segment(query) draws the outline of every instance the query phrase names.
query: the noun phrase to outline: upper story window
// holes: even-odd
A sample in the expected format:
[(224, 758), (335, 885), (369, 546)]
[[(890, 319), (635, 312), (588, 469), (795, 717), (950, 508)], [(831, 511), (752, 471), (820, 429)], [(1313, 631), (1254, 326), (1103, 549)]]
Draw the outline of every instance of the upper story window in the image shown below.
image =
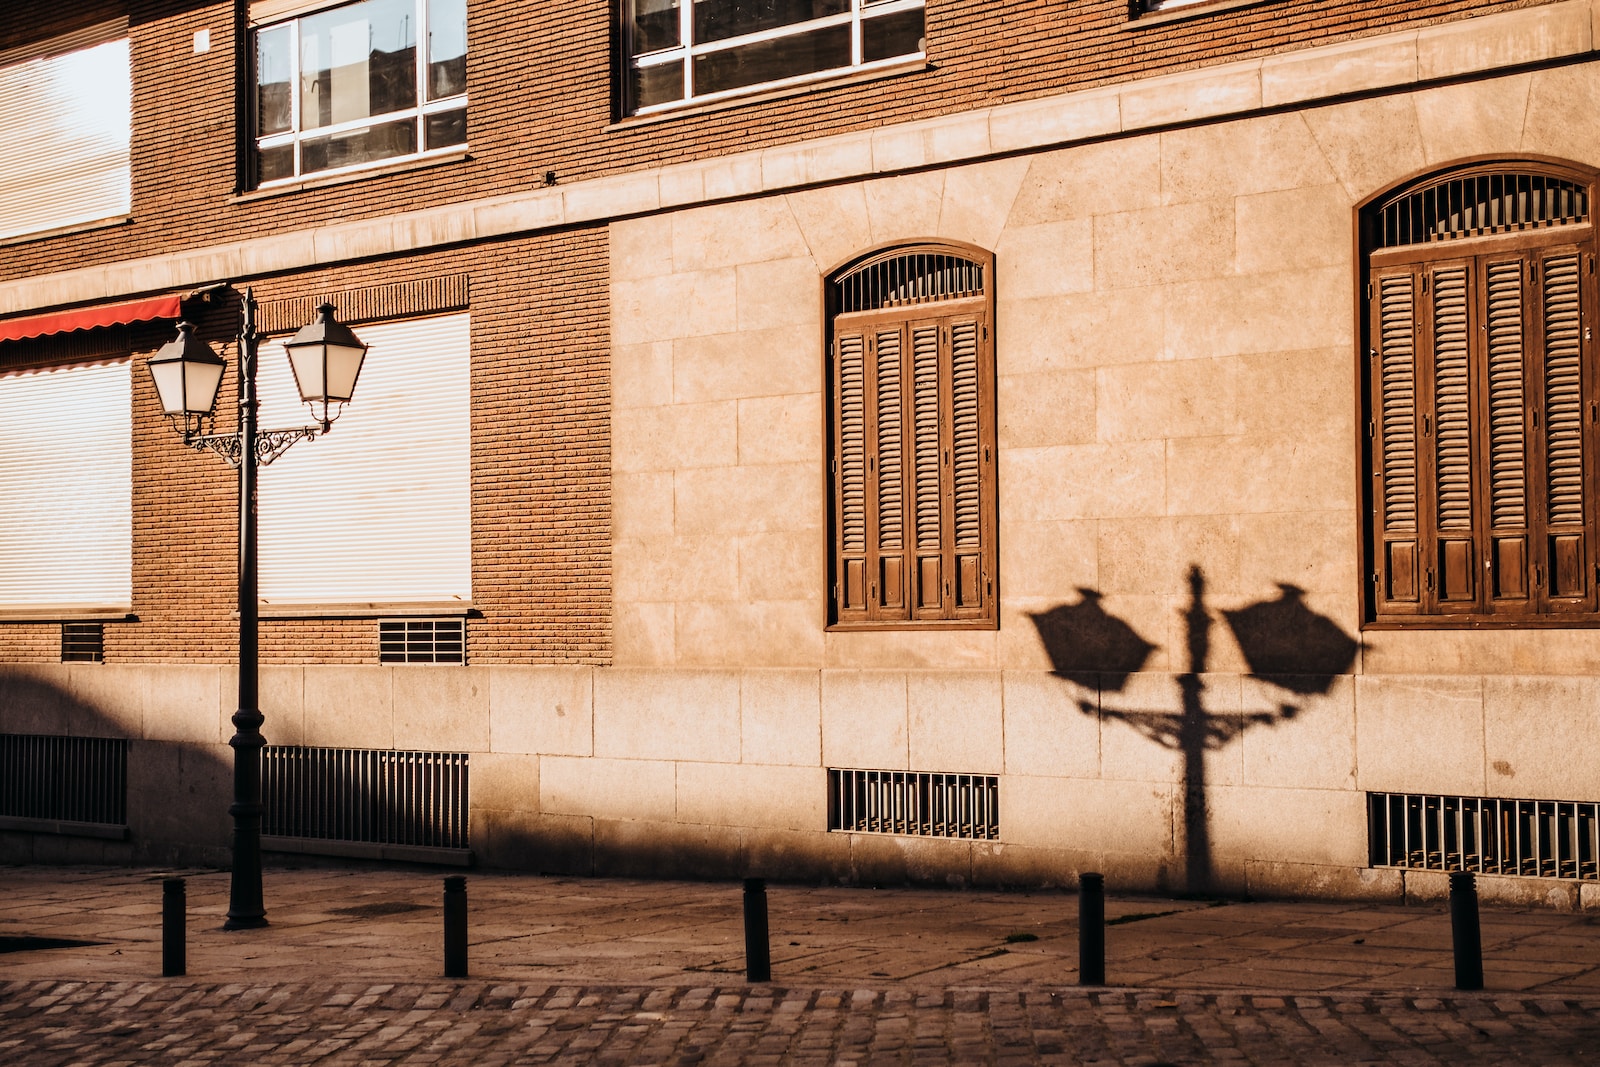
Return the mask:
[(1594, 178), (1588, 173), (1556, 166), (1512, 163), (1472, 167), (1430, 177), (1375, 202), (1361, 214), (1368, 281), (1365, 349), (1367, 528), (1371, 617), (1386, 622), (1464, 626), (1600, 620), (1597, 598), (1597, 446), (1600, 442), (1600, 395), (1592, 334), (1595, 302)]
[(466, 0), (364, 0), (265, 25), (255, 29), (255, 184), (259, 185), (450, 149), (466, 143)]
[(992, 628), (997, 624), (996, 477), (991, 284), (993, 257), (963, 245), (929, 244), (874, 253), (840, 271), (829, 284), (830, 539), (830, 626), (837, 629), (940, 628)]
[(39, 43), (0, 52), (0, 239), (77, 226), (127, 215), (131, 209), (130, 149), (131, 107), (129, 47), (126, 20), (119, 20)]
[(712, 100), (756, 88), (780, 87), (858, 69), (871, 69), (924, 55), (924, 0), (624, 0), (624, 41), (628, 56), (627, 110), (636, 115), (690, 102)]

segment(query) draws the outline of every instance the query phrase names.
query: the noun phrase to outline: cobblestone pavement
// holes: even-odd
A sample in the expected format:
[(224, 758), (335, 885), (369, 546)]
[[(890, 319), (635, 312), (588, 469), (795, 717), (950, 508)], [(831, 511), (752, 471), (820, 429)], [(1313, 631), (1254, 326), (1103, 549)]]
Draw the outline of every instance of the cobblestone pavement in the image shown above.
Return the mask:
[(1059, 1063), (1064, 1064), (1600, 1064), (1600, 928), (1594, 915), (1484, 908), (1486, 993), (1455, 992), (1446, 909), (1438, 905), (1188, 901), (1110, 896), (1106, 990), (1076, 987), (1076, 898), (1073, 894), (771, 886), (773, 985), (745, 985), (738, 885), (469, 873), (471, 979), (443, 980), (439, 874), (361, 866), (268, 870), (266, 930), (224, 933), (227, 874), (188, 870), (187, 976), (159, 978), (161, 871), (100, 868), (0, 867), (0, 1064), (406, 1063), (823, 1064)]

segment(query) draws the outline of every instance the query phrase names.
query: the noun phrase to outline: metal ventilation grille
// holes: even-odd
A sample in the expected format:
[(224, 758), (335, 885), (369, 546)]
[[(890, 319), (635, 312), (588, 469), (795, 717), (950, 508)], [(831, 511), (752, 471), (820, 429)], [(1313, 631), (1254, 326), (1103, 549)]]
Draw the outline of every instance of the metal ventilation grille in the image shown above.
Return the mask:
[(432, 619), (379, 621), (380, 663), (425, 663), (458, 664), (464, 663), (464, 620), (457, 618), (445, 619)]
[(103, 662), (104, 646), (104, 628), (102, 623), (63, 623), (61, 633), (61, 662)]
[(1498, 173), (1442, 181), (1403, 196), (1380, 208), (1378, 249), (1589, 222), (1589, 195), (1586, 185), (1554, 177), (1532, 174)]
[(835, 283), (838, 313), (878, 310), (902, 306), (979, 296), (984, 294), (984, 265), (964, 257), (943, 253), (928, 252), (907, 254), (866, 264), (845, 275)]
[(0, 735), (0, 817), (117, 826), (126, 826), (128, 741), (124, 739), (29, 735)]
[(268, 746), (263, 751), (264, 836), (462, 850), (468, 847), (468, 755), (463, 753)]
[(998, 777), (968, 774), (829, 768), (829, 830), (987, 840), (999, 837)]
[(1486, 874), (1589, 880), (1600, 880), (1600, 803), (1385, 793), (1368, 793), (1370, 865), (1442, 871), (1467, 871)]

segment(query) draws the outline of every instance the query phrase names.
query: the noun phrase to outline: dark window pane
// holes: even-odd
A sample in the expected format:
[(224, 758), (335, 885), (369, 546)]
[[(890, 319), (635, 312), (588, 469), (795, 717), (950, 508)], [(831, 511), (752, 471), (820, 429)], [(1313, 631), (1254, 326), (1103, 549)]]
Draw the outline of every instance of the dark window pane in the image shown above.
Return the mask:
[(259, 150), (257, 157), (257, 184), (294, 176), (294, 152), (292, 144)]
[(361, 3), (301, 19), (301, 129), (309, 129), (356, 120), (416, 106), (415, 0), (367, 0)]
[(292, 109), (291, 78), (292, 76), (290, 27), (282, 26), (260, 32), (257, 37), (257, 100), (256, 133), (269, 134), (291, 129)]
[(465, 143), (467, 139), (466, 109), (460, 109), (440, 114), (433, 114), (425, 117), (425, 144), (428, 149), (435, 149)]
[(631, 29), (629, 39), (632, 56), (680, 45), (680, 0), (630, 0), (628, 18)]
[(811, 20), (850, 11), (850, 0), (696, 0), (694, 7), (694, 39), (696, 44), (708, 43), (759, 31), (798, 24)]
[(848, 24), (808, 33), (761, 42), (695, 57), (695, 93), (701, 95), (759, 84), (811, 73), (849, 66), (851, 62), (851, 33)]
[(429, 99), (438, 99), (466, 92), (466, 65), (467, 47), (466, 0), (429, 0), (428, 11), (429, 40), (428, 45), (429, 74), (428, 81)]
[(634, 76), (632, 106), (636, 109), (680, 100), (684, 97), (683, 66), (679, 61), (636, 70)]
[(918, 9), (866, 20), (862, 24), (863, 46), (863, 62), (870, 62), (924, 52), (924, 11)]
[(344, 133), (308, 139), (302, 143), (302, 173), (308, 173), (415, 153), (417, 149), (417, 125), (413, 118)]

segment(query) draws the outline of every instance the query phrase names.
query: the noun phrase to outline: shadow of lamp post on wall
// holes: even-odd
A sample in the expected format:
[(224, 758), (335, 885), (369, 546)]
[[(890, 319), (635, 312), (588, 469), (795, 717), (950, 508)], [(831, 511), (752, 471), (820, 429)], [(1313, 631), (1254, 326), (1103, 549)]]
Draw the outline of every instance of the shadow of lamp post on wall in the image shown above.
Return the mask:
[(231, 718), (236, 731), (229, 743), (234, 750), (234, 796), (229, 812), (233, 819), (230, 900), (224, 930), (251, 929), (267, 926), (262, 891), (261, 828), (263, 810), (261, 781), (262, 715), (258, 707), (257, 472), (297, 442), (326, 434), (353, 393), (367, 348), (348, 327), (336, 321), (332, 303), (321, 304), (317, 318), (284, 343), (302, 400), (310, 406), (315, 424), (287, 429), (259, 429), (256, 382), (259, 339), (254, 321), (258, 304), (248, 287), (240, 297), (241, 325), (237, 340), (238, 422), (233, 433), (203, 433), (212, 417), (226, 361), (195, 334), (192, 323), (179, 322), (178, 335), (147, 361), (165, 416), (190, 448), (215, 452), (239, 472), (239, 543), (238, 598), (239, 634), (238, 709)]

